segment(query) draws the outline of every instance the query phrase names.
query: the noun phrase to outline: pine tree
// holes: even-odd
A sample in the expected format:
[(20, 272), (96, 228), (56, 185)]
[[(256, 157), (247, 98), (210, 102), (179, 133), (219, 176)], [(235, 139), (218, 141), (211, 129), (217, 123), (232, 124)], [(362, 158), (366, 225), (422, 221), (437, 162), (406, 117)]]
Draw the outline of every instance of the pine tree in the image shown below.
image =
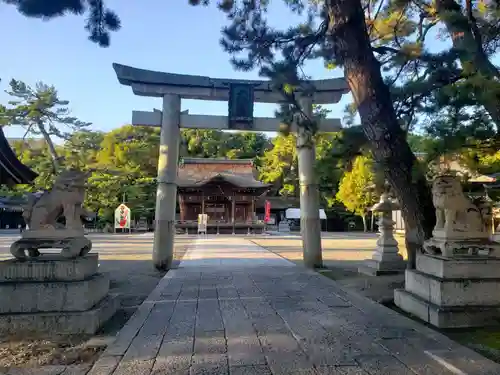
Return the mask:
[(106, 7), (104, 0), (4, 0), (0, 0), (5, 3), (16, 7), (20, 13), (28, 17), (46, 19), (50, 19), (64, 16), (68, 14), (83, 15), (86, 17), (85, 29), (89, 32), (89, 40), (97, 44), (102, 47), (108, 47), (110, 43), (110, 32), (116, 31), (120, 29), (120, 21), (116, 13)]
[[(10, 80), (10, 88), (5, 92), (14, 99), (8, 102), (8, 107), (0, 105), (0, 126), (20, 126), (26, 131), (25, 135), (41, 136), (45, 141), (49, 151), (54, 172), (55, 173), (61, 168), (61, 158), (52, 138), (69, 139), (74, 131), (84, 130), (91, 124), (79, 120), (75, 117), (71, 116), (71, 112), (68, 107), (69, 101), (60, 99), (56, 89), (43, 83), (39, 83), (33, 88), (20, 80)], [(67, 128), (65, 132), (63, 126)]]

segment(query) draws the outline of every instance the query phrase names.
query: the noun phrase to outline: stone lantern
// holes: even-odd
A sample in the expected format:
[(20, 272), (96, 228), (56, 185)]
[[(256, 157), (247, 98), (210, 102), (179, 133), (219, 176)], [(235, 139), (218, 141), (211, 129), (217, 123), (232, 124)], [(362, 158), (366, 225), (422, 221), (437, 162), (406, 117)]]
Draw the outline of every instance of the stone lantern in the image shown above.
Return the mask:
[(363, 265), (357, 270), (361, 273), (375, 276), (389, 274), (402, 273), (406, 267), (406, 264), (402, 257), (399, 253), (398, 244), (393, 234), (394, 228), (394, 222), (392, 218), (392, 211), (400, 209), (399, 204), (392, 200), (387, 189), (382, 195), (379, 202), (372, 207), (372, 211), (378, 213), (379, 217), (378, 221), (379, 231), (379, 237), (377, 241), (377, 245), (371, 259), (366, 259)]

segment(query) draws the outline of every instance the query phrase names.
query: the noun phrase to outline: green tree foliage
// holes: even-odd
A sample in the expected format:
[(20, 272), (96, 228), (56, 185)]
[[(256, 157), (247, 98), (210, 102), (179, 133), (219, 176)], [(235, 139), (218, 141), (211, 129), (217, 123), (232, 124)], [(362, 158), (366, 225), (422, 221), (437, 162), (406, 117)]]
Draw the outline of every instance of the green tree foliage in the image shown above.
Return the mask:
[(260, 167), (259, 171), (261, 180), (266, 183), (270, 183), (274, 185), (273, 193), (286, 196), (298, 197), (299, 192), (298, 177), (298, 165), (296, 149), (296, 136), (292, 134), (285, 135), (280, 133), (272, 142), (272, 147), (267, 150), (259, 160)]
[(53, 86), (49, 86), (43, 83), (39, 83), (33, 88), (20, 80), (10, 80), (9, 89), (5, 92), (13, 99), (8, 102), (8, 106), (4, 106), (0, 105), (0, 126), (20, 126), (26, 131), (25, 135), (40, 136), (44, 139), (51, 157), (52, 163), (54, 170), (58, 170), (60, 166), (60, 156), (54, 143), (53, 138), (68, 139), (74, 131), (85, 130), (90, 124), (79, 120), (75, 117), (71, 116), (71, 112), (68, 106), (69, 102), (59, 98), (57, 90)]
[(345, 172), (340, 182), (336, 197), (346, 208), (362, 218), (365, 232), (368, 230), (366, 218), (369, 209), (376, 203), (378, 196), (372, 192), (371, 186), (375, 183), (375, 176), (373, 172), (373, 163), (372, 159), (366, 156), (358, 156), (354, 161), (352, 169)]
[[(128, 125), (106, 133), (84, 130), (80, 130), (68, 135), (63, 143), (54, 145), (55, 151), (60, 157), (62, 168), (79, 168), (83, 170), (94, 170), (88, 181), (86, 203), (87, 208), (98, 213), (103, 221), (112, 221), (115, 208), (124, 200), (131, 208), (135, 218), (144, 217), (153, 220), (156, 195), (156, 183), (159, 146), (159, 129), (148, 127), (135, 127)], [(232, 133), (208, 130), (182, 130), (183, 144), (191, 146), (184, 149), (183, 157), (224, 158), (248, 158), (257, 160), (271, 144), (265, 135), (258, 133)], [(21, 161), (40, 174), (32, 186), (18, 185), (11, 189), (2, 188), (2, 195), (17, 196), (25, 193), (49, 189), (52, 185), (54, 177), (51, 154), (47, 145), (42, 138), (27, 138), (23, 140), (14, 141), (12, 146)]]
[[(500, 37), (500, 9), (496, 2), (488, 0), (471, 1), (441, 0), (364, 0), (365, 13), (373, 48), (380, 62), (387, 82), (391, 87), (396, 110), (402, 126), (407, 129), (417, 126), (435, 136), (439, 133), (441, 144), (435, 153), (457, 151), (457, 145), (465, 145), (471, 147), (486, 143), (494, 151), (498, 148), (500, 117), (500, 75), (498, 67), (493, 64), (492, 59), (498, 52)], [(463, 125), (459, 126), (456, 121), (443, 121), (443, 118), (457, 118), (458, 111)], [(476, 132), (475, 127), (490, 130)], [(436, 48), (436, 37), (440, 43), (440, 47)]]
[(189, 129), (183, 129), (181, 135), (182, 139), (181, 156), (190, 157), (219, 157), (231, 159), (253, 159), (261, 155), (271, 145), (268, 139), (264, 134), (252, 132), (240, 132), (234, 133), (215, 130)]
[[(298, 162), (296, 148), (296, 134), (281, 134), (272, 140), (272, 147), (267, 150), (259, 160), (259, 169), (260, 179), (264, 182), (273, 184), (273, 190), (271, 194), (294, 197), (299, 197), (299, 177)], [(326, 134), (320, 133), (315, 136), (316, 152), (316, 173), (320, 195), (321, 203), (326, 207), (332, 207), (335, 203), (335, 196), (340, 178), (345, 168), (351, 166), (345, 163), (345, 155), (343, 152), (342, 133), (336, 133)]]
[(60, 17), (69, 14), (84, 15), (86, 19), (85, 28), (89, 33), (89, 40), (103, 47), (108, 47), (110, 42), (110, 32), (116, 31), (120, 29), (120, 21), (116, 13), (106, 7), (104, 0), (53, 0), (49, 1), (43, 0), (0, 0), (5, 3), (15, 6), (19, 12), (28, 17), (45, 19), (50, 19)]

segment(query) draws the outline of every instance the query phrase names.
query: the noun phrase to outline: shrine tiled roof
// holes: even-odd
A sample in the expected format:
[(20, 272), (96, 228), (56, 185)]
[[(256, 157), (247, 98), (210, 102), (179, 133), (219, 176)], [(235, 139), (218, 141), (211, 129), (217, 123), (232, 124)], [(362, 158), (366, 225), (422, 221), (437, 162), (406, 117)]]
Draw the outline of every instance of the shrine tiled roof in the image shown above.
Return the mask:
[(177, 183), (179, 187), (200, 187), (210, 182), (225, 181), (235, 186), (243, 188), (266, 188), (271, 185), (260, 182), (256, 178), (256, 172), (252, 159), (238, 159), (234, 160), (228, 159), (210, 159), (186, 158), (181, 161), (178, 172)]
[(12, 149), (1, 128), (0, 129), (0, 184), (28, 184), (33, 182), (33, 181), (38, 175), (19, 160)]

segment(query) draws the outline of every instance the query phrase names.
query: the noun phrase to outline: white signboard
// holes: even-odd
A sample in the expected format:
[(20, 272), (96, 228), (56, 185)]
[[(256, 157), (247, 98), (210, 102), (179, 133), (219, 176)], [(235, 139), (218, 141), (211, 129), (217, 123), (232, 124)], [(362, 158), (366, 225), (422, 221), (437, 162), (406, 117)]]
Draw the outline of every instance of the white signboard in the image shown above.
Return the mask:
[(115, 225), (114, 224), (115, 229), (130, 229), (131, 213), (130, 209), (124, 204), (120, 204), (115, 211), (114, 219)]
[(208, 215), (206, 214), (199, 214), (198, 217), (198, 234), (201, 233), (207, 234)]

